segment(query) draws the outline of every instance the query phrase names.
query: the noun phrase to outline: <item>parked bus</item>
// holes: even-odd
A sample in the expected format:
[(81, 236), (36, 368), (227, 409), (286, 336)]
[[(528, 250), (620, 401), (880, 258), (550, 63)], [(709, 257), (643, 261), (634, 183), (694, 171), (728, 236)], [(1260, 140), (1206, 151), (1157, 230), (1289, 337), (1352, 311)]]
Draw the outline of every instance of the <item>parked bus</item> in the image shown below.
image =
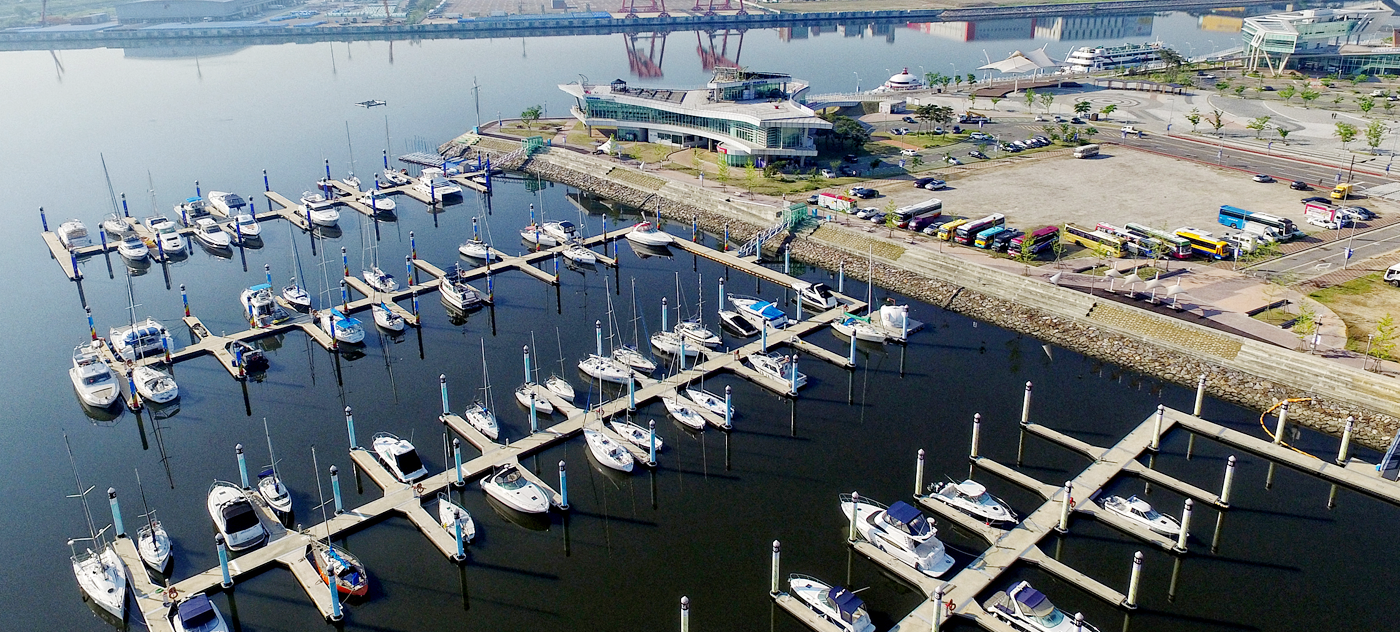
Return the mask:
[(1085, 247), (1104, 257), (1124, 257), (1123, 241), (1121, 238), (1099, 231), (1090, 230), (1071, 224), (1066, 224), (1061, 237), (1063, 241)]
[(956, 229), (968, 222), (966, 218), (950, 221), (940, 226), (936, 235), (939, 240), (947, 241), (951, 239)]
[(1185, 259), (1191, 257), (1194, 250), (1190, 241), (1173, 233), (1133, 223), (1127, 223), (1124, 228), (1131, 233), (1140, 235), (1154, 239), (1160, 243), (1166, 245), (1166, 255), (1178, 259)]
[(1246, 223), (1253, 214), (1252, 212), (1229, 205), (1222, 205), (1219, 210), (1218, 215), (1218, 223), (1229, 227), (1243, 230)]
[(1230, 244), (1215, 237), (1209, 232), (1190, 227), (1183, 227), (1176, 230), (1175, 234), (1190, 241), (1195, 252), (1216, 259), (1223, 259), (1234, 251)]
[(998, 226), (1003, 226), (1005, 223), (1005, 216), (999, 213), (995, 213), (988, 216), (962, 225), (956, 228), (954, 238), (957, 243), (968, 245), (972, 245), (979, 233), (986, 229)]
[(922, 202), (896, 209), (893, 213), (897, 216), (898, 221), (906, 225), (910, 221), (916, 218), (940, 214), (943, 204), (941, 200), (937, 198), (931, 198)]
[(1100, 146), (1096, 144), (1091, 144), (1078, 147), (1073, 151), (1073, 158), (1087, 158), (1098, 155), (1100, 148)]
[(977, 234), (973, 245), (978, 248), (985, 249), (989, 249), (996, 235), (1009, 229), (1004, 226), (995, 226), (982, 231)]
[(1137, 257), (1154, 257), (1159, 244), (1158, 239), (1136, 234), (1119, 227), (1109, 224), (1100, 222), (1095, 227), (1096, 231), (1106, 233), (1123, 239), (1125, 253)]
[(1278, 240), (1286, 240), (1300, 235), (1301, 234), (1294, 222), (1289, 219), (1262, 213), (1252, 213), (1249, 218), (1249, 222), (1259, 224), (1266, 227), (1274, 229), (1277, 233)]
[(1028, 234), (1013, 238), (1008, 246), (1008, 253), (1021, 253), (1025, 245), (1029, 241), (1029, 251), (1033, 254), (1038, 254), (1051, 247), (1059, 239), (1060, 231), (1057, 226), (1045, 226)]

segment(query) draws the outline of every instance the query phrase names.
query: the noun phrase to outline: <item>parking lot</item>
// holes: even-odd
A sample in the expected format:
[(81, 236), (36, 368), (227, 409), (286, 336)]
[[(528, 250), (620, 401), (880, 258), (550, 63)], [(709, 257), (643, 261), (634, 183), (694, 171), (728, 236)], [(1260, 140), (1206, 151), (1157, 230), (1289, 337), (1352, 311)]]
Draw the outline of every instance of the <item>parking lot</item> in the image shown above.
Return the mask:
[[(944, 214), (977, 218), (992, 213), (1005, 213), (1009, 225), (1023, 229), (1069, 222), (1092, 228), (1098, 221), (1119, 225), (1130, 222), (1171, 229), (1191, 225), (1210, 232), (1225, 229), (1217, 223), (1217, 212), (1221, 204), (1291, 218), (1307, 232), (1321, 230), (1304, 223), (1302, 197), (1327, 194), (1323, 191), (1301, 192), (1289, 189), (1288, 182), (1256, 183), (1248, 174), (1115, 146), (1106, 146), (1098, 157), (1080, 160), (1072, 158), (1067, 150), (1007, 164), (947, 173), (948, 189), (937, 191), (918, 190), (908, 181), (883, 181), (868, 185), (880, 189), (881, 197), (860, 201), (859, 206), (885, 207), (891, 199), (900, 207), (936, 197), (944, 201)], [(1394, 211), (1388, 203), (1367, 200), (1361, 203), (1385, 215)]]

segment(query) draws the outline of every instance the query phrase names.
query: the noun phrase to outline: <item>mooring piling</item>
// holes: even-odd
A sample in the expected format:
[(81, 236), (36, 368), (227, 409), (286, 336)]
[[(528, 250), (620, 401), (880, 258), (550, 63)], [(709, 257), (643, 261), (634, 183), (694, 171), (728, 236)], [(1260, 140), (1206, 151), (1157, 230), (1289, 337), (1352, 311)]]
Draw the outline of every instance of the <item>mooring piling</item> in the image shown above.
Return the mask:
[(1128, 591), (1123, 607), (1134, 611), (1137, 607), (1137, 598), (1140, 581), (1140, 576), (1144, 557), (1141, 551), (1137, 551), (1134, 556)]
[(216, 534), (215, 539), (220, 565), (222, 577), (221, 587), (226, 590), (232, 587), (233, 585), (229, 567), (229, 556), (223, 534)]
[(250, 489), (249, 479), (246, 464), (246, 460), (243, 445), (240, 443), (235, 445), (235, 449), (237, 458), (242, 489), (246, 491)]
[(109, 503), (113, 517), (114, 534), (119, 537), (124, 537), (126, 533), (124, 526), (115, 488), (110, 487), (107, 491), (109, 499)]
[(1206, 382), (1207, 376), (1203, 374), (1198, 378), (1197, 388), (1193, 410), (1193, 416), (1200, 417), (1202, 412), (1206, 388)]
[(1185, 553), (1187, 550), (1187, 544), (1189, 533), (1189, 525), (1193, 508), (1193, 499), (1187, 498), (1184, 503), (1180, 527), (1176, 544), (1174, 550), (1180, 553)]
[(1336, 462), (1340, 465), (1345, 466), (1348, 460), (1349, 445), (1351, 441), (1355, 420), (1354, 416), (1348, 416), (1345, 426)]
[(565, 461), (561, 460), (558, 465), (559, 469), (560, 493), (560, 508), (566, 510), (569, 508), (568, 497), (568, 491), (566, 473), (566, 466)]
[(779, 586), (780, 554), (781, 546), (779, 540), (774, 540), (772, 546), (771, 570), (770, 579), (770, 596), (776, 596), (780, 593)]
[(975, 459), (979, 457), (980, 432), (981, 422), (981, 417), (980, 413), (975, 413), (974, 416), (971, 441), (970, 458)]
[(1285, 401), (1281, 406), (1279, 410), (1273, 440), (1273, 445), (1281, 445), (1283, 441), (1284, 431), (1286, 427), (1287, 418), (1289, 410), (1289, 402)]
[[(1032, 395), (1033, 382), (1027, 381), (1025, 385), (1025, 389), (1023, 399), (1023, 407), (1021, 417), (1021, 423), (1023, 426), (1028, 424), (1030, 419), (1030, 410)], [(905, 320), (907, 321), (907, 316)]]
[(351, 407), (347, 405), (344, 409), (344, 411), (349, 439), (350, 449), (353, 450), (358, 449), (354, 424), (354, 421)]
[(1229, 508), (1229, 500), (1237, 461), (1235, 456), (1232, 455), (1228, 457), (1222, 490), (1220, 496), (1220, 506)]
[(344, 513), (342, 497), (340, 486), (337, 466), (331, 465), (329, 469), (335, 507), (335, 514), (339, 515)]

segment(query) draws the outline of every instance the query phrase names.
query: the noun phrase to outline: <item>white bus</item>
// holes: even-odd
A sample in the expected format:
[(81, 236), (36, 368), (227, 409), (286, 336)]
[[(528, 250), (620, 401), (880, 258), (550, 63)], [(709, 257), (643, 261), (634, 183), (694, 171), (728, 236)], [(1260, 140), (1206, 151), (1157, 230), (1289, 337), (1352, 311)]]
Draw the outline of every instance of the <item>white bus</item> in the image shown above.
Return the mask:
[(1100, 148), (1100, 146), (1096, 144), (1091, 144), (1078, 147), (1073, 150), (1073, 158), (1087, 158), (1098, 155)]
[(896, 209), (894, 213), (900, 221), (906, 223), (911, 220), (936, 213), (941, 211), (943, 203), (939, 198), (931, 198), (926, 201)]

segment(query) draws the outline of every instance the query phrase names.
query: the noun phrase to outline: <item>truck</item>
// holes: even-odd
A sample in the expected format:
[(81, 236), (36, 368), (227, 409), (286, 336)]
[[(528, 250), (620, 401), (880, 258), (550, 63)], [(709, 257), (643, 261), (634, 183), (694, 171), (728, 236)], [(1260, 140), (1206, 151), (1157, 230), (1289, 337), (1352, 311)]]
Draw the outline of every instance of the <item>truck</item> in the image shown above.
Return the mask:
[(1389, 267), (1385, 272), (1383, 277), (1385, 281), (1397, 287), (1400, 287), (1400, 262)]
[(841, 212), (848, 212), (857, 205), (857, 200), (849, 196), (832, 193), (821, 193), (818, 198), (817, 206)]
[(1338, 200), (1345, 200), (1350, 198), (1354, 193), (1354, 184), (1349, 182), (1347, 183), (1338, 183), (1330, 193), (1330, 198)]

